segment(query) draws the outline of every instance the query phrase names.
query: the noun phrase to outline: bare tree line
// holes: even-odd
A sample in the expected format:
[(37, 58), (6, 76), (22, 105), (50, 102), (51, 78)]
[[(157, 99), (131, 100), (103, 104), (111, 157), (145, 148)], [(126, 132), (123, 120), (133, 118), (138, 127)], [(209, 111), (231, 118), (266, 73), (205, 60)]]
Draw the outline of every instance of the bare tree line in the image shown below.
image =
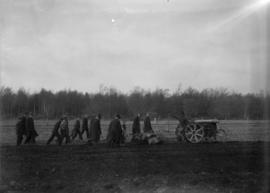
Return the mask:
[(106, 118), (110, 118), (118, 113), (129, 119), (138, 113), (151, 112), (156, 118), (167, 118), (174, 114), (178, 114), (183, 110), (189, 118), (207, 118), (230, 119), (268, 119), (268, 113), (270, 109), (270, 94), (244, 94), (231, 92), (226, 89), (206, 89), (199, 91), (193, 88), (189, 88), (183, 91), (179, 90), (173, 93), (169, 93), (168, 89), (157, 89), (154, 91), (147, 91), (140, 88), (136, 88), (128, 94), (122, 93), (114, 88), (104, 88), (97, 93), (84, 93), (73, 90), (62, 90), (55, 93), (49, 90), (43, 89), (35, 93), (30, 93), (23, 89), (15, 91), (8, 87), (1, 87), (0, 94), (1, 116), (4, 118), (14, 118), (27, 111), (31, 111), (36, 118), (48, 118), (53, 119), (65, 114), (72, 116), (81, 116), (85, 114), (101, 113)]

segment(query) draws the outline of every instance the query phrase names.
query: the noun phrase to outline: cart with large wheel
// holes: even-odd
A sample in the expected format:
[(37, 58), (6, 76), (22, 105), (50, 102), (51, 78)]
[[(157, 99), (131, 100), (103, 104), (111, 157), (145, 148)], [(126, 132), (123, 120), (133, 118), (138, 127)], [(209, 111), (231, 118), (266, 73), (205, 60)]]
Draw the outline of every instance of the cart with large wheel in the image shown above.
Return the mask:
[(221, 129), (219, 125), (219, 121), (216, 119), (213, 119), (209, 120), (199, 120), (189, 121), (189, 122), (183, 129), (182, 134), (183, 134), (186, 141), (192, 143), (198, 143), (208, 141), (208, 142), (215, 141), (226, 141), (226, 132), (222, 129)]

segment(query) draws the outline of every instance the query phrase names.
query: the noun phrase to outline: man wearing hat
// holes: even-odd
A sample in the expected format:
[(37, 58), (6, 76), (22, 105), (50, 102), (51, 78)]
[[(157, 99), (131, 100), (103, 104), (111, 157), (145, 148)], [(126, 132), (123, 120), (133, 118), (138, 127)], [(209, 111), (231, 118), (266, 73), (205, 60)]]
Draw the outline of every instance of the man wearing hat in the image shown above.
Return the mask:
[(137, 114), (137, 115), (133, 121), (132, 128), (132, 141), (136, 141), (140, 140), (141, 133), (140, 124), (140, 114)]
[(61, 139), (60, 146), (65, 138), (65, 142), (66, 144), (70, 142), (69, 130), (68, 123), (68, 119), (66, 115), (65, 116), (64, 114), (63, 119), (61, 122), (60, 127)]
[(98, 143), (100, 141), (101, 131), (101, 126), (100, 122), (101, 118), (101, 114), (98, 114), (95, 118), (91, 120), (90, 128), (91, 126), (90, 131), (91, 141), (95, 143)]
[(30, 143), (34, 144), (36, 142), (35, 139), (38, 135), (35, 129), (34, 120), (31, 113), (27, 113), (27, 115), (25, 121), (25, 125), (26, 133), (27, 137), (24, 143), (25, 144)]
[(144, 133), (153, 133), (153, 131), (150, 118), (149, 113), (148, 114), (147, 112), (146, 117), (144, 121), (144, 128), (143, 129)]
[(85, 131), (86, 133), (86, 137), (89, 138), (90, 136), (89, 137), (88, 124), (88, 116), (86, 115), (85, 114), (82, 120), (82, 128), (81, 135), (82, 137)]
[(116, 146), (120, 146), (120, 144), (123, 138), (123, 134), (121, 125), (120, 118), (121, 118), (119, 114), (117, 114), (114, 119), (110, 122), (108, 131), (107, 140), (108, 145), (112, 147)]
[(16, 124), (16, 128), (17, 142), (16, 141), (17, 145), (17, 146), (21, 145), (23, 139), (23, 135), (26, 135), (25, 126), (25, 119), (26, 119), (24, 115), (20, 117), (19, 118), (19, 119), (17, 123)]
[(75, 121), (74, 128), (73, 128), (71, 136), (72, 140), (73, 141), (77, 136), (78, 135), (80, 140), (82, 140), (82, 137), (80, 129), (80, 120), (78, 117)]
[(59, 132), (60, 125), (63, 119), (64, 118), (60, 118), (56, 123), (54, 126), (52, 133), (46, 144), (49, 145), (54, 138), (56, 137), (59, 145), (60, 145), (61, 141), (61, 136)]

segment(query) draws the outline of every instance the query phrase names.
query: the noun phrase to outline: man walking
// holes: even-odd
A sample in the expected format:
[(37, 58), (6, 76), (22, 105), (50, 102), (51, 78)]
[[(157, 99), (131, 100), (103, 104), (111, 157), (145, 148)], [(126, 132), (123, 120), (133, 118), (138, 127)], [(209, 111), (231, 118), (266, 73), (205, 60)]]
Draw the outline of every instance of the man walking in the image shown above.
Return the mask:
[(68, 122), (67, 116), (64, 116), (63, 119), (60, 124), (60, 131), (61, 137), (60, 146), (65, 138), (65, 142), (67, 145), (70, 141), (69, 131)]
[(141, 136), (140, 123), (140, 114), (138, 114), (133, 121), (132, 128), (132, 141), (134, 142), (139, 141)]
[(150, 118), (148, 113), (147, 112), (146, 117), (144, 121), (144, 128), (143, 129), (144, 133), (153, 133), (153, 131)]
[(58, 142), (58, 145), (60, 145), (61, 141), (61, 137), (59, 133), (59, 131), (60, 125), (63, 119), (64, 118), (60, 118), (56, 123), (54, 126), (52, 133), (50, 137), (47, 142), (47, 144), (48, 146), (55, 137), (56, 137)]
[(16, 130), (17, 140), (16, 142), (17, 146), (21, 145), (23, 139), (23, 135), (25, 135), (26, 134), (25, 129), (25, 116), (21, 116), (16, 124)]
[(121, 125), (120, 118), (121, 118), (119, 114), (117, 114), (114, 119), (114, 120), (111, 121), (109, 125), (108, 133), (107, 138), (107, 142), (110, 147), (119, 146), (120, 146), (120, 144), (123, 138), (123, 135)]
[(189, 123), (189, 122), (185, 115), (184, 111), (181, 111), (180, 114), (180, 116), (173, 115), (174, 118), (175, 116), (176, 120), (177, 118), (179, 122), (175, 130), (175, 133), (178, 141), (186, 141), (186, 138), (184, 136), (184, 130)]
[(34, 144), (35, 144), (36, 140), (35, 142), (35, 139), (38, 135), (35, 129), (34, 122), (31, 112), (30, 114), (29, 112), (25, 120), (25, 125), (26, 133), (27, 137), (24, 143), (25, 144), (29, 143)]
[(85, 114), (82, 120), (82, 127), (81, 136), (83, 136), (84, 132), (86, 132), (86, 136), (89, 140), (90, 135), (89, 137), (88, 124), (88, 116), (86, 115)]
[(80, 121), (78, 117), (75, 122), (74, 128), (73, 128), (71, 136), (72, 140), (73, 141), (77, 136), (78, 135), (80, 140), (82, 140), (82, 136), (80, 130)]
[(90, 129), (90, 133), (91, 141), (95, 143), (98, 143), (100, 140), (101, 132), (101, 128), (100, 124), (101, 116), (99, 113), (95, 118), (91, 120)]

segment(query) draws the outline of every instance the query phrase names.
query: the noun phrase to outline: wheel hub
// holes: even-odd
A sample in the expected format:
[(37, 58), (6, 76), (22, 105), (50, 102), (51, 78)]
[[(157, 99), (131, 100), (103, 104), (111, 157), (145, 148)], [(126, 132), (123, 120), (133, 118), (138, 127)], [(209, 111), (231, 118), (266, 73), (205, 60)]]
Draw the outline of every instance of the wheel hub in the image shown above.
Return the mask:
[(185, 130), (185, 136), (188, 141), (192, 143), (198, 143), (203, 140), (204, 136), (204, 132), (203, 127), (195, 124), (190, 124), (190, 126), (189, 124)]

